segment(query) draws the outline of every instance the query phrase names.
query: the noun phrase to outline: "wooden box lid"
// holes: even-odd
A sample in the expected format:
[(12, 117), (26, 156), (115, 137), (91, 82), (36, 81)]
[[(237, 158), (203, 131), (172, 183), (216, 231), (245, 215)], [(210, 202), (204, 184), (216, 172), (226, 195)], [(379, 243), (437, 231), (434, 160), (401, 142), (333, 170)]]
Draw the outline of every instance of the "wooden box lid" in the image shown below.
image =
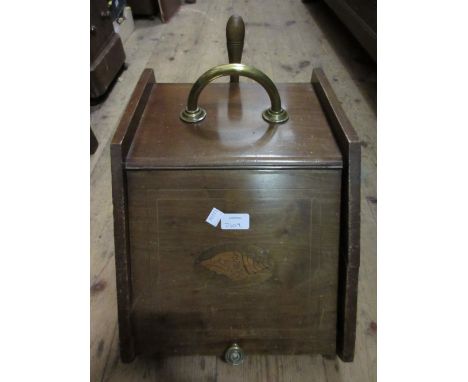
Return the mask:
[(284, 124), (270, 125), (261, 118), (262, 111), (270, 106), (270, 101), (264, 89), (256, 83), (219, 83), (209, 84), (200, 95), (199, 103), (207, 112), (206, 119), (197, 124), (189, 124), (180, 120), (179, 114), (185, 107), (192, 84), (161, 84), (153, 83), (148, 91), (148, 96), (125, 161), (126, 169), (197, 168), (254, 168), (287, 167), (342, 168), (342, 155), (334, 138), (326, 117), (312, 85), (299, 83), (277, 84), (283, 106), (289, 112), (289, 120)]

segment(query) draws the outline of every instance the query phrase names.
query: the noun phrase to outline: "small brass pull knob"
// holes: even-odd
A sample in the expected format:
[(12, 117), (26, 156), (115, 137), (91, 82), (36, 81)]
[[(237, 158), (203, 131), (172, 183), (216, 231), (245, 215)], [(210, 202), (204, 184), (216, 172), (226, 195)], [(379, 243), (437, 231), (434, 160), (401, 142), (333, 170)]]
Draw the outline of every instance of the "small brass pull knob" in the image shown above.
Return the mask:
[(271, 103), (271, 107), (265, 110), (262, 114), (263, 119), (270, 123), (277, 124), (286, 122), (289, 118), (287, 111), (281, 107), (281, 99), (278, 90), (270, 78), (264, 73), (254, 67), (242, 64), (225, 64), (214, 67), (207, 71), (199, 77), (192, 87), (188, 97), (186, 109), (181, 112), (180, 117), (184, 122), (191, 123), (196, 123), (202, 121), (206, 116), (206, 111), (202, 108), (198, 106), (198, 99), (201, 92), (209, 83), (222, 76), (235, 75), (244, 76), (252, 79), (259, 83), (265, 89), (269, 96)]
[[(241, 16), (236, 15), (232, 15), (229, 19), (226, 26), (226, 31), (227, 49), (228, 53), (229, 63), (241, 63), (242, 56), (244, 43), (245, 29), (245, 25), (243, 20)], [(230, 82), (235, 83), (239, 82), (239, 75), (231, 75)]]
[(234, 343), (226, 350), (225, 355), (225, 361), (230, 364), (235, 366), (238, 365), (242, 364), (244, 360), (244, 353), (242, 349), (236, 344)]

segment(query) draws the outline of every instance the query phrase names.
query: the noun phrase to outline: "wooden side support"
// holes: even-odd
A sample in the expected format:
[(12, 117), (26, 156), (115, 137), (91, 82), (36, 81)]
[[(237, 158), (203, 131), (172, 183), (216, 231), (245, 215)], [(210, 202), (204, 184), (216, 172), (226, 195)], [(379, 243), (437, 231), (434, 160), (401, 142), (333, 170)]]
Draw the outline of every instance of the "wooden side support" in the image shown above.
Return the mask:
[(122, 362), (131, 362), (135, 357), (135, 351), (131, 317), (131, 306), (132, 302), (131, 279), (129, 246), (127, 201), (125, 168), (124, 163), (137, 128), (155, 81), (154, 72), (150, 69), (145, 69), (140, 78), (121, 118), (119, 124), (112, 140), (110, 149), (111, 153), (112, 190), (114, 217), (114, 234), (118, 308), (120, 348)]
[(335, 138), (343, 156), (343, 170), (340, 239), (340, 260), (339, 271), (340, 275), (338, 304), (337, 339), (337, 353), (343, 361), (353, 361), (354, 357), (356, 330), (358, 279), (360, 259), (360, 175), (361, 145), (358, 137), (341, 107), (339, 102), (321, 67), (313, 70), (311, 82), (320, 101), (329, 122)]

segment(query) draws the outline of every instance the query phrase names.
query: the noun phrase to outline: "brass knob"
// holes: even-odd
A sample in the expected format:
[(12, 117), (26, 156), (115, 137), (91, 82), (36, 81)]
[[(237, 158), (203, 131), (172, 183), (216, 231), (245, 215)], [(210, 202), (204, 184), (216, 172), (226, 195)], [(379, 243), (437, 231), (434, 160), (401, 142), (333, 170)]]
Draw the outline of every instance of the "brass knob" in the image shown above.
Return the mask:
[(242, 364), (244, 360), (244, 353), (242, 349), (236, 344), (234, 343), (226, 350), (225, 355), (225, 361), (230, 364), (235, 366), (238, 365)]
[[(241, 16), (236, 15), (232, 15), (229, 19), (226, 26), (226, 35), (228, 56), (229, 58), (229, 63), (241, 63), (243, 49), (244, 43), (245, 29), (245, 25), (243, 20)], [(239, 82), (239, 75), (231, 75), (230, 81), (235, 83)]]

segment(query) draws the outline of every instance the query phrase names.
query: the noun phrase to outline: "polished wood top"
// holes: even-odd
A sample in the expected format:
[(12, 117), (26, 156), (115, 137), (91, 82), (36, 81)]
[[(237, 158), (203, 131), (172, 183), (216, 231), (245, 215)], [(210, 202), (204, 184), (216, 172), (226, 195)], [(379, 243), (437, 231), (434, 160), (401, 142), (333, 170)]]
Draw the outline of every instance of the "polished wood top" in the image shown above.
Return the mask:
[(254, 83), (215, 83), (207, 86), (200, 95), (199, 105), (207, 111), (207, 118), (198, 124), (186, 124), (179, 119), (179, 114), (185, 107), (192, 84), (154, 84), (125, 162), (126, 169), (176, 168), (258, 168), (285, 167), (342, 168), (342, 156), (330, 128), (323, 110), (311, 84), (290, 83), (277, 85), (282, 100), (282, 104), (289, 114), (289, 121), (280, 125), (270, 125), (261, 118), (262, 111), (270, 106), (270, 100), (262, 87)]

